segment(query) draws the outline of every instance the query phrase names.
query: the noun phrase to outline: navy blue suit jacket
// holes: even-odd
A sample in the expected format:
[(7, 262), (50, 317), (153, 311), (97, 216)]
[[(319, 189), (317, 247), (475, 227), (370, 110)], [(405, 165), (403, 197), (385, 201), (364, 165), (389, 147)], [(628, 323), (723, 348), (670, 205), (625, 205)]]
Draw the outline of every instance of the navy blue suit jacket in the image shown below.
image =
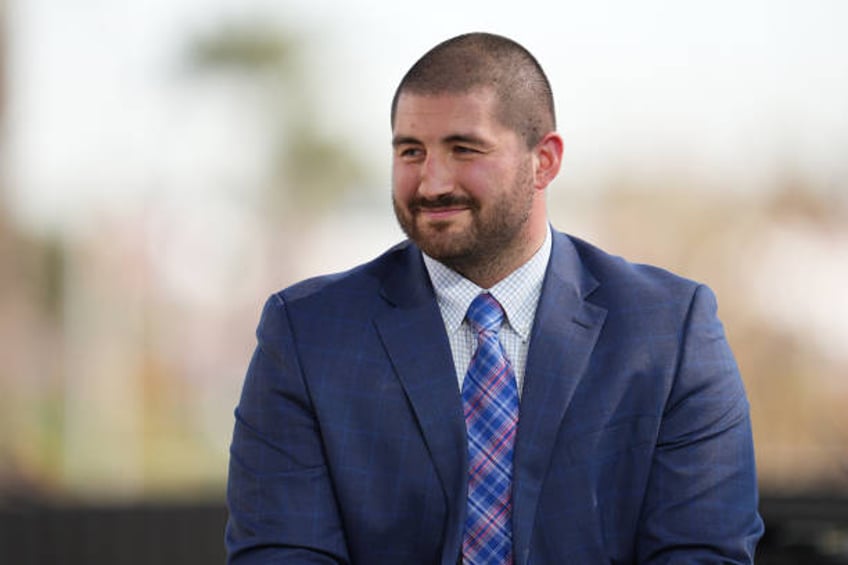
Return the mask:
[[(716, 313), (715, 299), (708, 288), (655, 268), (632, 264), (557, 232), (531, 337), (515, 450), (513, 530), (515, 560), (518, 565), (628, 563), (749, 563), (761, 532), (748, 405), (736, 365)], [(406, 241), (373, 261), (348, 272), (304, 281), (269, 298), (258, 329), (258, 345), (248, 371), (236, 415), (229, 472), (227, 544), (230, 563), (456, 564), (460, 550), (466, 502), (467, 450), (465, 429), (457, 381), (443, 322), (418, 247)]]

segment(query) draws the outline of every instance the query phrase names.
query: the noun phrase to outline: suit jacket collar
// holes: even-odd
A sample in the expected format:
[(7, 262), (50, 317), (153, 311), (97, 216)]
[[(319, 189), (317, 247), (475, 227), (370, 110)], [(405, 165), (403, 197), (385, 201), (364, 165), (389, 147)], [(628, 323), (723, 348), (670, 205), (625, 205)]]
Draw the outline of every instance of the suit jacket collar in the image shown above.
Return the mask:
[[(515, 451), (513, 497), (513, 543), (516, 564), (527, 564), (532, 533), (542, 485), (562, 420), (575, 390), (584, 373), (606, 315), (606, 310), (586, 300), (599, 283), (585, 268), (568, 236), (554, 231), (552, 251), (531, 336)], [(461, 546), (466, 499), (467, 443), (461, 400), (457, 387), (450, 348), (438, 306), (419, 249), (409, 242), (393, 255), (394, 268), (389, 268), (382, 287), (383, 296), (393, 307), (374, 321), (414, 412), (444, 488), (449, 517), (445, 532), (443, 563), (455, 561)]]
[(444, 564), (454, 564), (461, 548), (466, 499), (467, 453), (466, 430), (450, 347), (442, 318), (420, 252), (416, 246), (409, 242), (396, 256), (397, 265), (389, 269), (382, 288), (383, 297), (393, 306), (375, 320), (375, 324), (412, 408), (444, 489), (448, 518), (444, 534), (442, 560)]
[(513, 495), (513, 545), (516, 564), (527, 564), (531, 537), (542, 485), (561, 424), (575, 390), (583, 376), (606, 315), (606, 310), (586, 300), (600, 284), (585, 267), (568, 236), (554, 231), (553, 248), (532, 332), (519, 420), (515, 451)]

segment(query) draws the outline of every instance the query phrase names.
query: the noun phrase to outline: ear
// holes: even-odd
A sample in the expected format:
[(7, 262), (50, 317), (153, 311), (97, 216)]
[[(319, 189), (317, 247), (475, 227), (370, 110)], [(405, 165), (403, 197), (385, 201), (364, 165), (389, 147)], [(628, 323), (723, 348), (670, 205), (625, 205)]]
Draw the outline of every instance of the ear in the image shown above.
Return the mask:
[(561, 136), (555, 132), (548, 132), (539, 142), (533, 150), (535, 166), (534, 175), (534, 185), (536, 189), (541, 190), (545, 189), (552, 180), (557, 176), (562, 162), (563, 150), (564, 145)]

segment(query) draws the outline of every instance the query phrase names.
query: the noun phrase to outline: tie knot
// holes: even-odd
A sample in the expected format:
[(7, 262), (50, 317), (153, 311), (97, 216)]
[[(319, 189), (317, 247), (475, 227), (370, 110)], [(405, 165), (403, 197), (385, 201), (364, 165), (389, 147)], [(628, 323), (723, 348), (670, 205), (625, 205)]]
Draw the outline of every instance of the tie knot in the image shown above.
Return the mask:
[(490, 332), (497, 333), (499, 329), (504, 316), (504, 312), (498, 301), (490, 293), (482, 293), (475, 298), (470, 305), (467, 314), (467, 319), (477, 333)]

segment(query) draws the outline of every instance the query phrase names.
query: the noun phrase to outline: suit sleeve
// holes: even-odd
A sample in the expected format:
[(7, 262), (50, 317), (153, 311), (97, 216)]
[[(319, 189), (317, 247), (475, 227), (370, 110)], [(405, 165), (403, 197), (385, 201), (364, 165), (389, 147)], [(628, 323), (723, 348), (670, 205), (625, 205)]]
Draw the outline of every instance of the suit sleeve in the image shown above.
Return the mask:
[(707, 287), (700, 286), (695, 291), (682, 333), (675, 377), (663, 416), (642, 512), (637, 548), (640, 563), (660, 564), (683, 563), (753, 563), (755, 545), (764, 530), (757, 511), (758, 499), (754, 455), (748, 404), (737, 366), (716, 313), (715, 297)]
[(257, 332), (258, 344), (249, 366), (239, 403), (235, 413), (235, 424), (231, 448), (227, 492), (229, 516), (225, 538), (229, 564), (235, 565), (284, 563), (289, 564), (348, 563), (344, 533), (324, 454), (320, 432), (298, 360), (293, 336), (283, 298), (276, 294), (266, 303)]

